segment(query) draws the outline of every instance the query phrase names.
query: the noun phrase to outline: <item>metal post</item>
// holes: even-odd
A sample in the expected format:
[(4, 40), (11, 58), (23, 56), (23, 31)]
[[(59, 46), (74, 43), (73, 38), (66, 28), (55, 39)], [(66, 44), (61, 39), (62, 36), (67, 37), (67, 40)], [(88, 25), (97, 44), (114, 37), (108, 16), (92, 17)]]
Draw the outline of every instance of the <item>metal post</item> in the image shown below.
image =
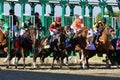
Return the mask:
[(88, 6), (89, 10), (89, 26), (87, 27), (92, 28), (93, 24), (93, 19), (92, 21), (93, 17), (92, 19), (93, 15), (93, 6), (91, 5)]
[(86, 9), (85, 5), (83, 5), (81, 6), (82, 10), (82, 13), (81, 13), (84, 18), (85, 12), (85, 7)]
[(0, 15), (2, 15), (3, 11), (3, 2), (1, 2), (0, 5)]
[(13, 41), (13, 16), (9, 16), (9, 24), (10, 22), (9, 26), (9, 30), (8, 41), (8, 56), (10, 56), (11, 44), (12, 39)]
[(14, 2), (10, 2), (10, 9), (14, 10), (15, 3)]
[(46, 28), (45, 23), (45, 18), (44, 14), (46, 13), (46, 9), (44, 8), (46, 8), (46, 4), (44, 3), (40, 4), (42, 5), (42, 27), (44, 27), (43, 30), (42, 34), (43, 32), (42, 38), (45, 34), (45, 26)]
[(74, 14), (74, 6), (72, 5), (70, 5), (70, 16), (73, 16)]
[(31, 15), (34, 15), (35, 8), (35, 4), (33, 3), (31, 3)]
[(66, 7), (64, 3), (62, 6), (62, 26), (66, 25), (65, 24), (65, 17)]
[(101, 8), (101, 18), (105, 16), (104, 15), (105, 7), (103, 6), (99, 7)]
[(23, 24), (25, 21), (24, 15), (25, 11), (25, 4), (23, 2), (21, 5), (21, 19), (22, 23), (21, 21), (21, 27), (23, 27)]
[(50, 5), (51, 9), (51, 15), (49, 16), (54, 16), (54, 11), (55, 5), (53, 4)]
[(103, 1), (99, 1), (99, 3), (101, 10), (101, 18), (104, 17), (105, 6), (107, 5), (106, 0), (101, 0)]

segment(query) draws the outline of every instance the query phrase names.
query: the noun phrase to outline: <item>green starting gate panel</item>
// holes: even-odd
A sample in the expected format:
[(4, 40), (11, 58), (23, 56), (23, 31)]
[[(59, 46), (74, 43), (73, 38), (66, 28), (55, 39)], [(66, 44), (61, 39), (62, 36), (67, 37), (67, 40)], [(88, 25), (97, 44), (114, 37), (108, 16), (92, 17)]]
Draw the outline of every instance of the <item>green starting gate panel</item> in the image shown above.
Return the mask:
[(38, 0), (28, 0), (28, 2), (32, 2), (37, 3), (40, 1)]
[(5, 0), (3, 1), (12, 2), (18, 2), (20, 0)]

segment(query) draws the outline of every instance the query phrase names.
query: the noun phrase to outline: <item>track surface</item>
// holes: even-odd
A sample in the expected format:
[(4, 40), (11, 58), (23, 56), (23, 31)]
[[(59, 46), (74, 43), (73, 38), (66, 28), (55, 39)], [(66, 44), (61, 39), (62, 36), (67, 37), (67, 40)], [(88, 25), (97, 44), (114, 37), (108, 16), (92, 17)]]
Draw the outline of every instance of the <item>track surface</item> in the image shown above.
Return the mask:
[[(26, 61), (26, 67), (25, 71), (22, 67), (22, 58), (20, 61), (20, 66), (19, 64), (18, 69), (14, 69), (14, 66), (11, 66), (10, 69), (6, 69), (5, 64), (3, 64), (3, 58), (0, 58), (0, 69), (1, 67), (0, 74), (0, 80), (120, 80), (120, 69), (116, 69), (116, 67), (112, 66), (111, 69), (106, 69), (105, 64), (100, 60), (95, 61), (95, 60), (90, 59), (90, 69), (86, 69), (84, 70), (80, 68), (79, 64), (74, 63), (74, 58), (71, 59), (71, 62), (69, 66), (68, 67), (64, 65), (62, 69), (59, 69), (59, 66), (56, 64), (54, 69), (50, 69), (50, 66), (51, 58), (46, 59), (46, 61), (47, 64), (43, 65), (45, 66), (38, 66), (38, 68), (37, 69), (33, 69), (33, 66), (31, 65), (32, 61), (32, 58), (27, 58)], [(38, 65), (40, 64), (39, 59), (37, 59), (37, 63)], [(73, 63), (75, 64), (72, 64)]]

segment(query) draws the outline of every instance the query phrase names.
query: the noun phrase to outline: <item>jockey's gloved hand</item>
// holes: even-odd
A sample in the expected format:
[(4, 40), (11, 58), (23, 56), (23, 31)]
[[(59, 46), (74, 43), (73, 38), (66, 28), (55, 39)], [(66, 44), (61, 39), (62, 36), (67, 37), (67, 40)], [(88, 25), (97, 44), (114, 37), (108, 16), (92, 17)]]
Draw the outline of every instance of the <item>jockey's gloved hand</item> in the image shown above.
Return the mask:
[(18, 37), (19, 36), (18, 32), (15, 32), (15, 37)]

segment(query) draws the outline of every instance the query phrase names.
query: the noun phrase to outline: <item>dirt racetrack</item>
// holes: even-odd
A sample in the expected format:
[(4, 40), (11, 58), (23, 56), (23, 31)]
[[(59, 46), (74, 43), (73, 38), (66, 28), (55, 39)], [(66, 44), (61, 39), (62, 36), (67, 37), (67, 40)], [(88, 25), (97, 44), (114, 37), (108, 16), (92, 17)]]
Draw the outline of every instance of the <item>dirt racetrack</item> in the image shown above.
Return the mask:
[[(23, 69), (21, 63), (22, 65), (22, 58), (20, 61), (20, 66), (19, 64), (18, 69), (14, 69), (14, 68), (13, 64), (10, 68), (11, 69), (6, 69), (5, 65), (7, 64), (3, 64), (3, 58), (0, 58), (0, 69), (1, 67), (0, 74), (0, 80), (120, 80), (120, 69), (116, 69), (116, 67), (114, 66), (111, 67), (111, 69), (106, 69), (105, 65), (106, 64), (102, 62), (101, 59), (97, 60), (93, 59), (90, 59), (90, 69), (86, 69), (84, 70), (80, 68), (79, 64), (74, 63), (74, 58), (71, 59), (71, 62), (69, 66), (68, 67), (64, 65), (62, 69), (59, 69), (59, 66), (56, 64), (54, 69), (50, 69), (50, 66), (51, 58), (46, 59), (46, 64), (43, 66), (38, 66), (38, 68), (37, 69), (33, 69), (33, 66), (31, 65), (32, 61), (32, 58), (27, 58), (26, 61), (26, 68), (25, 70)], [(39, 59), (37, 59), (37, 64), (40, 64)]]

